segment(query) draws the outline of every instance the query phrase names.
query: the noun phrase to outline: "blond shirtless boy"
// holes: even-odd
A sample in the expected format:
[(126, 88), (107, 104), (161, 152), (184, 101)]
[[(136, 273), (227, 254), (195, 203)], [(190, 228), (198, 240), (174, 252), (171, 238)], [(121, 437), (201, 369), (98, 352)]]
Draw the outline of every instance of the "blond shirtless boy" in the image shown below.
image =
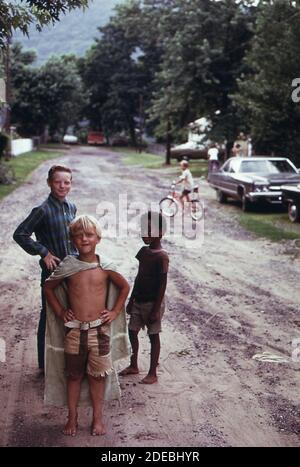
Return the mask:
[[(112, 364), (110, 352), (110, 324), (118, 315), (122, 309), (129, 291), (129, 285), (122, 275), (114, 271), (101, 269), (98, 257), (95, 252), (96, 247), (101, 239), (101, 231), (97, 220), (90, 216), (82, 215), (73, 220), (69, 227), (70, 236), (74, 245), (79, 252), (78, 261), (89, 263), (98, 263), (99, 267), (80, 271), (67, 278), (69, 309), (64, 308), (55, 295), (55, 290), (63, 279), (45, 281), (45, 292), (47, 300), (54, 313), (65, 323), (66, 332), (64, 345), (67, 380), (68, 420), (63, 430), (64, 435), (75, 436), (77, 428), (77, 407), (79, 399), (82, 380), (86, 372), (88, 380), (93, 410), (93, 418), (91, 432), (93, 436), (105, 434), (105, 428), (102, 418), (102, 408), (106, 375), (112, 371)], [(110, 280), (118, 287), (119, 293), (113, 309), (109, 311), (106, 307), (106, 300), (108, 285)]]

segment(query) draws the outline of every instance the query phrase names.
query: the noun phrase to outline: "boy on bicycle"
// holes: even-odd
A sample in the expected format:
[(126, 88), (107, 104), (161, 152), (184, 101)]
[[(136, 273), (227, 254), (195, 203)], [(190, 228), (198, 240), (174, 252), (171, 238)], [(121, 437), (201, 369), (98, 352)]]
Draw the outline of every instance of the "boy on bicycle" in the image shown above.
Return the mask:
[(186, 160), (182, 160), (180, 163), (180, 168), (181, 166), (182, 173), (178, 180), (175, 184), (183, 183), (182, 191), (179, 199), (182, 205), (182, 207), (184, 207), (184, 203), (185, 201), (189, 202), (190, 201), (189, 194), (193, 191), (194, 185), (193, 177), (189, 168), (189, 162)]

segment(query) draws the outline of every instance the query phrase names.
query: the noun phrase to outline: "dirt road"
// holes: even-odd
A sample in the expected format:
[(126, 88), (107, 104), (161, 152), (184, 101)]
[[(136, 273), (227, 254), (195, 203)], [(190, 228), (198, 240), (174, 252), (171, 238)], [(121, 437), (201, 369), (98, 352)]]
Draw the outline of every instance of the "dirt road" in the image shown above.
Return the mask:
[[(293, 323), (299, 318), (299, 257), (292, 243), (273, 243), (255, 238), (241, 229), (235, 220), (236, 208), (218, 206), (213, 193), (204, 180), (200, 182), (200, 190), (206, 204), (204, 243), (197, 239), (191, 248), (180, 238), (168, 238), (164, 244), (171, 257), (168, 291), (168, 311), (165, 315), (158, 383), (150, 386), (137, 384), (148, 368), (149, 350), (147, 335), (143, 335), (141, 346), (141, 375), (121, 379), (123, 393), (121, 403), (107, 403), (104, 408), (108, 434), (100, 438), (93, 438), (89, 435), (90, 409), (81, 409), (79, 431), (76, 438), (65, 438), (60, 432), (66, 416), (65, 410), (43, 406), (43, 382), (36, 375), (36, 332), (39, 304), (39, 268), (37, 258), (28, 256), (12, 240), (13, 229), (31, 209), (48, 195), (45, 180), (50, 163), (44, 163), (32, 175), (28, 181), (0, 203), (1, 228), (0, 315), (0, 343), (6, 345), (6, 362), (0, 362), (1, 431), (0, 446), (241, 446), (300, 446), (299, 372), (300, 363), (293, 353), (292, 341), (300, 337), (300, 328)], [(168, 184), (167, 175), (158, 170), (150, 171), (124, 166), (118, 154), (94, 148), (75, 148), (58, 160), (74, 168), (74, 186), (71, 198), (77, 203), (79, 213), (96, 214), (97, 205), (104, 200), (117, 202), (119, 193), (127, 194), (129, 203), (137, 199), (145, 203), (158, 200)], [(120, 271), (132, 282), (136, 272), (137, 262), (134, 257), (142, 243), (131, 229), (130, 237), (117, 240), (106, 238), (102, 242), (103, 251), (115, 261)], [(285, 358), (284, 362), (263, 362), (252, 359), (253, 355), (268, 352)]]

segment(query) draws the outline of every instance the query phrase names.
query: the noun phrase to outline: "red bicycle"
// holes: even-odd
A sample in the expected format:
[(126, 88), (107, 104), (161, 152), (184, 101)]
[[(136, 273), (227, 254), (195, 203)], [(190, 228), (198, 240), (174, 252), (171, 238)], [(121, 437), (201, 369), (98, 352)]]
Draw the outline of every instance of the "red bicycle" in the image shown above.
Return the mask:
[[(167, 217), (174, 217), (177, 213), (181, 205), (180, 198), (180, 194), (175, 190), (176, 184), (173, 180), (168, 196), (162, 198), (159, 204), (161, 212)], [(187, 207), (188, 212), (193, 220), (197, 221), (201, 220), (204, 214), (204, 207), (200, 200), (199, 193), (199, 187), (195, 186), (193, 190), (189, 196), (189, 201), (184, 201), (184, 207)]]

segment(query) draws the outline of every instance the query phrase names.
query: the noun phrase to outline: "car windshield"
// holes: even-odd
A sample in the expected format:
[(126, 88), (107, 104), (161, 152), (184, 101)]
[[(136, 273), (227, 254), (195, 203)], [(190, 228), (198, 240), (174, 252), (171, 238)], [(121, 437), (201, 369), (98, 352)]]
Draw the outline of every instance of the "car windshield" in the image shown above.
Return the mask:
[(288, 172), (295, 173), (295, 170), (289, 162), (285, 160), (248, 160), (246, 161), (242, 161), (240, 171), (242, 173), (264, 173), (264, 174), (268, 173), (272, 174)]

